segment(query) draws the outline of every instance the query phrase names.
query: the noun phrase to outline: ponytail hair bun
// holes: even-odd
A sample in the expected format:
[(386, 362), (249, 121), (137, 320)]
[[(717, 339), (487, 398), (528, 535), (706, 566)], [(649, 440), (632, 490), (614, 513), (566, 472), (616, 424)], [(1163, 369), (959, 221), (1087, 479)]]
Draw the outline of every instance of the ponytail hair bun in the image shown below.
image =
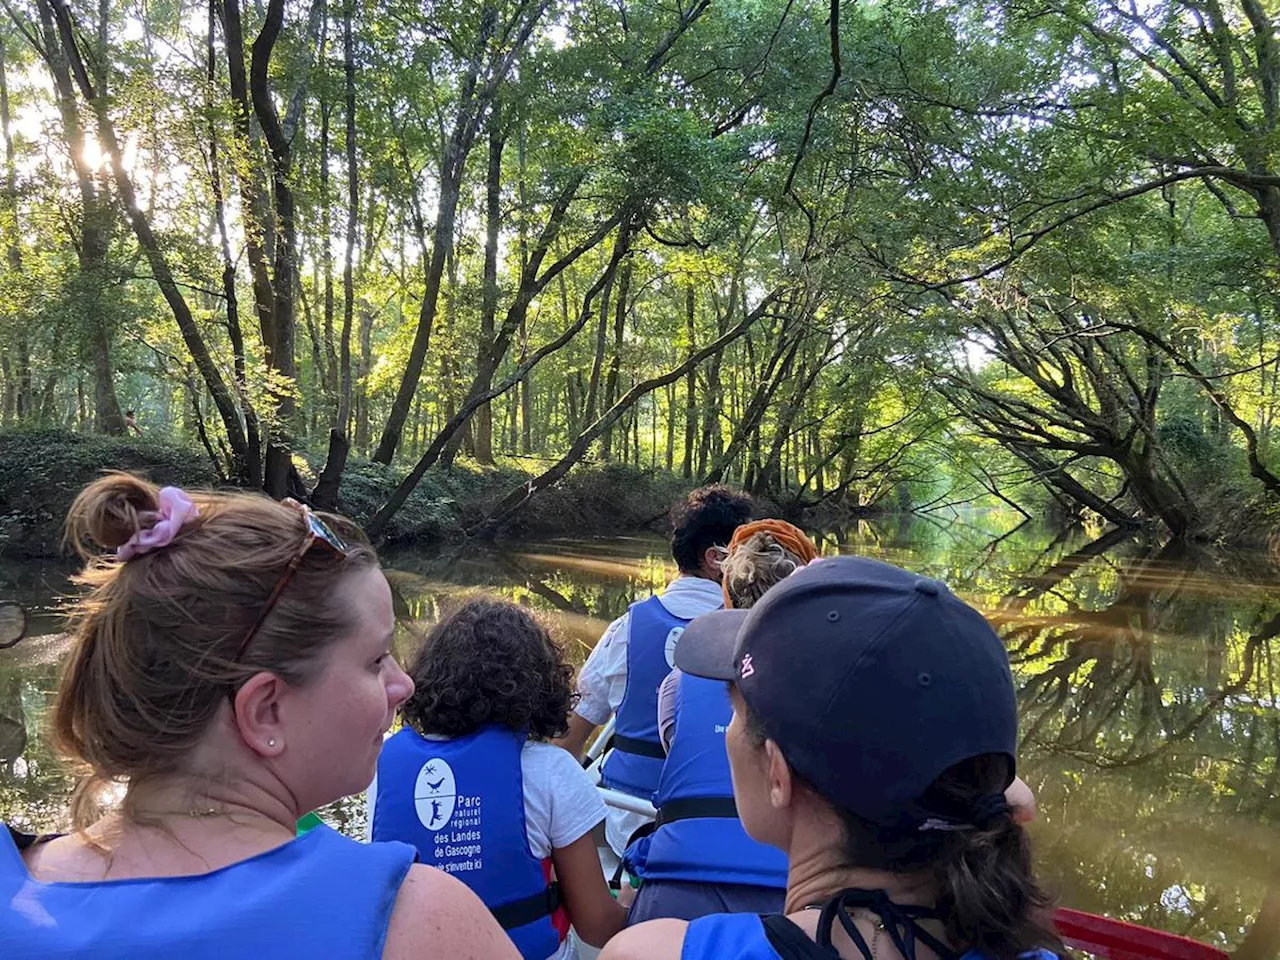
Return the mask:
[(66, 523), (64, 542), (83, 558), (89, 558), (104, 550), (114, 551), (129, 541), (138, 531), (146, 529), (154, 522), (154, 515), (159, 506), (159, 488), (140, 477), (115, 471), (93, 481), (78, 494), (69, 511)]

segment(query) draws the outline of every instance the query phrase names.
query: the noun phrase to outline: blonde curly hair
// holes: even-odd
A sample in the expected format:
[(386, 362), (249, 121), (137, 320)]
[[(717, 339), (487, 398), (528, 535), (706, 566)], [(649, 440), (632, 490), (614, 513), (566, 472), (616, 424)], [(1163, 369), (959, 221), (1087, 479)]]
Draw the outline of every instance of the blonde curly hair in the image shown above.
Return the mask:
[(721, 562), (722, 584), (727, 608), (748, 609), (772, 586), (818, 556), (817, 548), (804, 533), (792, 525), (780, 520), (761, 520), (739, 527), (723, 554)]

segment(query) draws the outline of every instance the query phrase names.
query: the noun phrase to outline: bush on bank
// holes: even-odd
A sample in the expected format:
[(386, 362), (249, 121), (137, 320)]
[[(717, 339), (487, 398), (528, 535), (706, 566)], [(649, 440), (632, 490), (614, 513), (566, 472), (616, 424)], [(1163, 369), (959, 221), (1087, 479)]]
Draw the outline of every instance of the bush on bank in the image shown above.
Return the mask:
[(51, 556), (59, 553), (63, 522), (72, 501), (81, 488), (108, 469), (139, 472), (157, 483), (191, 487), (210, 487), (218, 482), (205, 454), (180, 445), (144, 438), (125, 439), (60, 430), (0, 430), (0, 552), (25, 556)]
[[(35, 557), (59, 554), (63, 520), (78, 490), (107, 470), (138, 472), (156, 483), (196, 488), (217, 486), (219, 480), (202, 450), (164, 440), (110, 437), (59, 430), (0, 430), (0, 553)], [(518, 514), (505, 533), (512, 536), (607, 533), (631, 530), (661, 521), (671, 503), (691, 487), (689, 482), (661, 471), (646, 471), (611, 463), (578, 465), (558, 486), (542, 493)], [(407, 543), (458, 537), (514, 486), (526, 481), (543, 466), (535, 460), (531, 469), (522, 459), (486, 469), (461, 460), (452, 470), (429, 472), (388, 527), (387, 539)], [(339, 510), (360, 522), (367, 522), (398, 485), (404, 470), (352, 457), (339, 490)], [(309, 484), (322, 465), (323, 454), (298, 456), (299, 469)]]

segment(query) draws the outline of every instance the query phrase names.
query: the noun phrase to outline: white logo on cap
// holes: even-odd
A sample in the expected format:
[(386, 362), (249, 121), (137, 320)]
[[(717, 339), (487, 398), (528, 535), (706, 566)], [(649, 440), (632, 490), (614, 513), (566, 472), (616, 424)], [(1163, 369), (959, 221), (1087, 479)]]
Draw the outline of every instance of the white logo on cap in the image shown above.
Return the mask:
[(741, 663), (740, 676), (743, 680), (753, 675), (755, 671), (752, 661), (752, 656), (748, 653), (743, 658)]

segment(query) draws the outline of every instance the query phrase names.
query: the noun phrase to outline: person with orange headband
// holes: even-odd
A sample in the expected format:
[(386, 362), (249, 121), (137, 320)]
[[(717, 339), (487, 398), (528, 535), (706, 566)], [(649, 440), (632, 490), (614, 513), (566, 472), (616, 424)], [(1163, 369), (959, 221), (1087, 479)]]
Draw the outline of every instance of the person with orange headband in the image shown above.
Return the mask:
[[(671, 672), (659, 692), (659, 733), (667, 753), (654, 803), (660, 812), (653, 833), (634, 842), (625, 855), (631, 873), (644, 881), (627, 918), (629, 924), (657, 918), (691, 919), (718, 912), (775, 912), (781, 908), (787, 879), (787, 861), (780, 851), (752, 840), (743, 830), (734, 804), (724, 734), (733, 713), (725, 685)], [(787, 522), (770, 518), (737, 527), (720, 562), (726, 608), (748, 608), (774, 584), (819, 556), (816, 546), (802, 531)]]

